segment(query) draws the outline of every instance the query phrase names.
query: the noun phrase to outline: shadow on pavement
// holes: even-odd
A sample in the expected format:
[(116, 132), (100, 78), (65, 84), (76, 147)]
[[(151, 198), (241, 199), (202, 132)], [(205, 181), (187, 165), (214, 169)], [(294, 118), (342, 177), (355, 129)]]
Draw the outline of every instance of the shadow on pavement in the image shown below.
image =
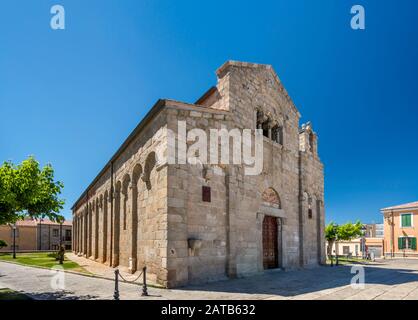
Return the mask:
[[(190, 285), (185, 287), (177, 288), (178, 290), (193, 291), (206, 291), (232, 293), (278, 295), (287, 297), (341, 287), (350, 285), (352, 279), (358, 271), (354, 271), (350, 265), (336, 267), (324, 266), (301, 270), (291, 271), (268, 271), (262, 274), (245, 278), (233, 279), (222, 281), (212, 282), (200, 285)], [(418, 282), (418, 273), (412, 273), (417, 271), (418, 264), (413, 268), (409, 269), (389, 268), (381, 267), (370, 265), (364, 266), (365, 274), (365, 284), (397, 285), (412, 282)], [(354, 267), (358, 268), (363, 266), (356, 265)]]
[(25, 292), (25, 294), (36, 300), (88, 300), (97, 299), (100, 297), (93, 295), (74, 296), (74, 292), (68, 291), (60, 291), (58, 292), (49, 292), (37, 293)]

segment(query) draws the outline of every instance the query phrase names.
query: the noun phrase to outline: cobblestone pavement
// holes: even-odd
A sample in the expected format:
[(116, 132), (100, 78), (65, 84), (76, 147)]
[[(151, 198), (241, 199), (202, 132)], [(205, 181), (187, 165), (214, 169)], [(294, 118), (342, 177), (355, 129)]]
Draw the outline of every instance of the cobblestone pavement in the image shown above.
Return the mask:
[[(113, 280), (115, 277), (115, 273), (114, 275), (115, 268), (113, 268), (101, 263), (93, 261), (93, 260), (78, 256), (73, 253), (66, 253), (66, 258), (75, 262), (86, 270), (94, 275), (105, 278)], [(137, 271), (133, 274), (130, 273), (127, 267), (118, 267), (118, 269), (123, 278), (128, 281), (132, 281), (136, 279), (140, 276), (141, 281), (142, 270)], [(147, 277), (147, 282), (154, 285), (158, 286), (156, 282), (155, 276), (148, 274)]]
[[(273, 271), (247, 278), (216, 282), (204, 285), (186, 287), (173, 290), (154, 288), (149, 288), (150, 297), (140, 297), (141, 286), (124, 283), (120, 283), (120, 291), (121, 299), (182, 299), (186, 300), (199, 299), (234, 299), (238, 300), (253, 299), (324, 299), (329, 300), (352, 299), (368, 300), (375, 299), (418, 299), (418, 260), (380, 260), (374, 264), (365, 266), (365, 288), (352, 288), (350, 283), (353, 276), (351, 266), (327, 267), (321, 267), (296, 271)], [(36, 299), (113, 299), (114, 281), (69, 273), (65, 273), (65, 290), (53, 289), (51, 285), (51, 281), (57, 272), (0, 262), (0, 288), (5, 287), (28, 294)]]

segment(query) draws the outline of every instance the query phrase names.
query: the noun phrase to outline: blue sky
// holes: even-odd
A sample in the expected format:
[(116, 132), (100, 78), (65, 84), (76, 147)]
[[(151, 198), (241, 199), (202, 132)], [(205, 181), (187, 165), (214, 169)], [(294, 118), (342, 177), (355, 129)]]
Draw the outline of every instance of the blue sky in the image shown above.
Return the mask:
[[(215, 69), (228, 59), (272, 64), (302, 115), (302, 122), (311, 120), (319, 136), (319, 152), (325, 167), (326, 210), (327, 220), (342, 222), (359, 219), (365, 222), (382, 220), (378, 208), (418, 200), (418, 123), (418, 2), (411, 0), (391, 1), (387, 0), (363, 1), (352, 0), (222, 1), (64, 0), (1, 0), (0, 8), (0, 160), (20, 161), (32, 153), (43, 164), (51, 162), (56, 170), (56, 177), (64, 182), (65, 216), (71, 218), (70, 207), (158, 98), (169, 98), (193, 102), (208, 88), (216, 83)], [(350, 28), (350, 7), (361, 3), (366, 9), (366, 31), (355, 31)], [(64, 5), (66, 12), (66, 30), (54, 31), (50, 28), (50, 7), (55, 4)]]

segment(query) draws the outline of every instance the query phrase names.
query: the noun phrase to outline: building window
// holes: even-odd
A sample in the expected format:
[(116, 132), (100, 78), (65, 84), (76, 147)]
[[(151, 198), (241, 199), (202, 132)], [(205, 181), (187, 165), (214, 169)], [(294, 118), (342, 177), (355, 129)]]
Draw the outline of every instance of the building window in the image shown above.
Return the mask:
[(401, 227), (403, 228), (408, 227), (412, 227), (412, 214), (401, 214)]
[(67, 230), (69, 229), (65, 230), (65, 241), (71, 241), (71, 230)]
[(277, 143), (281, 145), (283, 145), (283, 128), (277, 125), (275, 125), (272, 129), (272, 140)]
[(53, 237), (59, 237), (59, 229), (53, 229)]
[(71, 250), (71, 245), (67, 244), (66, 246), (65, 244), (65, 250)]
[(343, 254), (345, 255), (349, 255), (350, 251), (350, 247), (348, 246), (343, 246)]
[(311, 219), (313, 218), (313, 212), (311, 208), (309, 208), (308, 211), (308, 218)]
[(398, 240), (398, 248), (401, 250), (405, 249), (409, 249), (416, 250), (416, 238), (414, 237), (399, 237)]
[(203, 186), (202, 189), (202, 201), (205, 202), (211, 202), (211, 188), (208, 186)]
[(257, 112), (256, 119), (256, 129), (262, 129), (262, 127), (263, 119), (264, 115), (262, 111), (258, 110)]
[(59, 246), (57, 245), (52, 245), (52, 250), (58, 250), (59, 248)]
[(266, 120), (266, 121), (262, 123), (263, 136), (269, 138), (269, 128), (270, 130), (269, 120)]

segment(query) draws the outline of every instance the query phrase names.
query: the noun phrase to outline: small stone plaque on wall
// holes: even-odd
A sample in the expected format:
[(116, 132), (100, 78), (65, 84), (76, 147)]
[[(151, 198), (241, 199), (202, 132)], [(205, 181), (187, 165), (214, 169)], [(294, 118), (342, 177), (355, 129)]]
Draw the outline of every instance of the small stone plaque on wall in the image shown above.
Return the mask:
[(211, 188), (208, 186), (202, 186), (202, 201), (205, 202), (211, 202)]

